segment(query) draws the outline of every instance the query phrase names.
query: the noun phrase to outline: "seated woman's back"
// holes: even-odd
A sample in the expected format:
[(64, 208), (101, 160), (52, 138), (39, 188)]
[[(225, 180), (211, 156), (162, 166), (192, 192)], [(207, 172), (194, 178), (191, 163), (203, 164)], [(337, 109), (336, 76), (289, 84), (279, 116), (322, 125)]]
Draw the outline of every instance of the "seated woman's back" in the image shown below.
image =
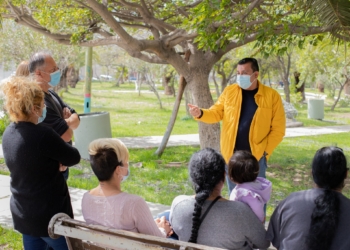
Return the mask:
[(129, 162), (129, 153), (127, 148), (120, 140), (112, 138), (103, 138), (92, 141), (89, 146), (90, 162), (93, 171), (99, 181), (99, 185), (91, 190), (85, 193), (82, 200), (82, 211), (85, 221), (91, 224), (96, 224), (105, 226), (111, 228), (130, 231), (162, 237), (166, 237), (171, 230), (170, 226), (166, 223), (164, 218), (159, 221), (155, 222), (151, 213), (144, 199), (136, 195), (129, 194), (122, 191), (121, 187), (121, 183), (126, 180), (130, 173)]
[(335, 147), (323, 147), (316, 152), (312, 162), (312, 176), (317, 188), (291, 194), (277, 206), (270, 220), (267, 237), (277, 249), (317, 250), (350, 249), (350, 240), (347, 234), (350, 222), (350, 200), (341, 194), (348, 172), (347, 161), (342, 149)]
[(265, 238), (266, 232), (263, 225), (247, 205), (239, 202), (231, 201), (222, 198), (221, 193), (225, 179), (225, 162), (220, 153), (211, 148), (207, 148), (193, 154), (189, 163), (189, 173), (195, 192), (195, 196), (179, 196), (174, 199), (170, 214), (170, 221), (175, 233), (178, 235), (180, 240), (211, 246), (229, 249), (243, 250), (257, 248), (265, 248), (269, 246), (269, 242)]
[[(280, 203), (274, 212), (269, 223), (269, 228), (267, 233), (267, 237), (277, 249), (290, 249), (307, 250), (306, 239), (310, 228), (311, 216), (315, 207), (315, 199), (324, 192), (322, 188), (316, 188), (308, 190), (293, 193)], [(350, 249), (350, 238), (348, 235), (348, 231), (350, 223), (350, 200), (339, 192), (336, 192), (340, 202), (340, 208), (339, 221), (332, 243), (330, 250)]]
[(163, 236), (157, 227), (156, 227), (146, 202), (139, 196), (122, 192), (122, 193), (110, 196), (94, 196), (88, 192), (84, 194), (82, 202), (82, 211), (84, 219), (88, 223), (101, 225), (112, 228), (153, 235)]
[[(266, 232), (263, 225), (249, 207), (243, 203), (234, 201), (229, 201), (224, 199), (216, 202), (211, 209), (203, 221), (198, 231), (197, 243), (210, 246), (228, 249), (233, 249), (240, 250), (253, 248), (251, 241), (256, 245), (268, 245), (265, 239), (265, 234)], [(195, 202), (194, 197), (181, 195), (175, 198), (172, 205), (170, 216), (170, 222), (174, 230), (178, 235), (180, 240), (184, 241), (188, 241), (191, 234), (192, 222), (192, 218)], [(207, 210), (211, 202), (210, 200), (206, 200), (203, 205), (202, 215)]]

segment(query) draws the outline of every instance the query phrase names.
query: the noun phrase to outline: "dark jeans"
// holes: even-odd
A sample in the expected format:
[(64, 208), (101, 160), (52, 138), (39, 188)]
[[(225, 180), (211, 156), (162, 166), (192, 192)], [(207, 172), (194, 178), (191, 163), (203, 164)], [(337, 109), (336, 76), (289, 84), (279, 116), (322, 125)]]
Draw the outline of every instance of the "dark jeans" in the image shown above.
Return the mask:
[(53, 239), (49, 237), (36, 237), (28, 235), (22, 234), (22, 235), (24, 250), (47, 250), (51, 249), (58, 250), (68, 250), (68, 247), (65, 239), (62, 235), (61, 237), (57, 239)]
[[(155, 219), (157, 218), (161, 218), (162, 216), (166, 216), (165, 217), (168, 222), (170, 218), (170, 212), (168, 209), (167, 211), (160, 213), (156, 216), (155, 215)], [(175, 240), (179, 240), (178, 236), (173, 229), (173, 234), (169, 237), (167, 238)]]

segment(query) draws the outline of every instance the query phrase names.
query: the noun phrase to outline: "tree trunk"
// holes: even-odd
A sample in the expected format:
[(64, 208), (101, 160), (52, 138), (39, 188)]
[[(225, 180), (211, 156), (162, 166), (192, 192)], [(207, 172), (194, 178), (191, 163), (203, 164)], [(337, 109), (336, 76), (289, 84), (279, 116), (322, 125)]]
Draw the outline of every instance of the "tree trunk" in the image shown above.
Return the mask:
[(166, 95), (174, 95), (174, 88), (171, 84), (171, 81), (174, 75), (172, 74), (174, 73), (172, 73), (164, 75), (163, 79), (164, 93)]
[(116, 87), (120, 87), (120, 84), (124, 84), (124, 77), (125, 67), (123, 66), (121, 70), (120, 74), (117, 80), (115, 85)]
[[(205, 72), (200, 69), (196, 68), (196, 72), (193, 72), (191, 81), (188, 81), (188, 84), (192, 93), (197, 93), (194, 95), (192, 95), (194, 100), (194, 104), (201, 108), (208, 108), (214, 104), (210, 91), (208, 82), (209, 72), (211, 71)], [(220, 151), (220, 123), (212, 124), (206, 124), (202, 122), (198, 122), (199, 130), (199, 135), (201, 150), (208, 147), (213, 148)]]
[(67, 74), (68, 85), (73, 88), (75, 88), (77, 83), (78, 83), (79, 79), (79, 69), (76, 70), (72, 65), (71, 67), (69, 67)]
[(160, 108), (161, 110), (162, 108), (162, 102), (156, 87), (154, 82), (153, 81), (151, 77), (151, 73), (149, 72), (150, 73), (145, 73), (146, 82), (150, 87), (151, 91), (154, 92), (159, 102)]
[(289, 83), (288, 79), (290, 70), (291, 62), (291, 55), (290, 53), (286, 53), (287, 57), (287, 62), (285, 62), (284, 57), (280, 56), (277, 56), (277, 60), (278, 60), (281, 73), (281, 75), (280, 73), (284, 86), (284, 90), (285, 98), (286, 102), (290, 103), (290, 92)]
[(290, 91), (288, 79), (287, 80), (284, 76), (283, 81), (284, 86), (285, 100), (286, 102), (290, 103)]
[(225, 74), (222, 75), (221, 88), (221, 94), (223, 92), (227, 85), (227, 79)]
[(342, 91), (349, 80), (347, 79), (346, 79), (344, 84), (340, 84), (342, 83), (336, 79), (336, 80), (340, 85), (340, 87), (337, 98), (334, 102), (331, 108), (331, 111), (335, 111), (334, 110), (337, 104), (340, 99)]
[(304, 81), (299, 88), (300, 76), (301, 73), (297, 72), (294, 72), (295, 84), (295, 92), (298, 93), (300, 92), (302, 96), (302, 98), (301, 102), (304, 102), (305, 100), (305, 79)]
[(350, 96), (350, 82), (348, 82), (345, 86), (345, 94)]
[(187, 83), (183, 76), (180, 76), (179, 85), (178, 94), (175, 101), (171, 117), (170, 118), (166, 131), (162, 139), (162, 141), (155, 153), (158, 157), (161, 157), (165, 149), (175, 123), (178, 112), (181, 102), (182, 97)]
[(219, 87), (216, 80), (215, 71), (216, 73), (215, 67), (213, 70), (213, 76), (212, 76), (214, 83), (216, 91), (217, 97), (221, 96), (220, 95), (220, 92)]
[(193, 100), (192, 95), (189, 89), (188, 85), (186, 85), (184, 93), (185, 99), (185, 104), (186, 114), (188, 117), (192, 117), (189, 111), (189, 109), (188, 104), (190, 104), (188, 103), (193, 104)]
[(68, 92), (67, 75), (68, 71), (68, 67), (64, 67), (64, 68), (61, 73), (61, 76), (59, 84), (55, 87), (54, 86), (54, 91), (57, 92), (62, 88), (65, 88), (65, 91)]

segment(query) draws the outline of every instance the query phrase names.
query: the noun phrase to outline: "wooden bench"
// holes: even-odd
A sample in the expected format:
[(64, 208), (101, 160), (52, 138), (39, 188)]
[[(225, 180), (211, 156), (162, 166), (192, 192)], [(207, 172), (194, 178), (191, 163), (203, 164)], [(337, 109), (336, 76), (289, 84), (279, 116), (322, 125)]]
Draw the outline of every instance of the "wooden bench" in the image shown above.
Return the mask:
[(49, 234), (51, 238), (57, 238), (61, 236), (65, 236), (69, 249), (70, 250), (102, 250), (111, 249), (144, 250), (168, 249), (191, 250), (222, 250), (221, 248), (217, 248), (191, 243), (142, 234), (122, 230), (118, 230), (96, 225), (90, 225), (85, 222), (72, 219), (67, 215), (63, 213), (59, 213), (52, 217), (48, 229)]

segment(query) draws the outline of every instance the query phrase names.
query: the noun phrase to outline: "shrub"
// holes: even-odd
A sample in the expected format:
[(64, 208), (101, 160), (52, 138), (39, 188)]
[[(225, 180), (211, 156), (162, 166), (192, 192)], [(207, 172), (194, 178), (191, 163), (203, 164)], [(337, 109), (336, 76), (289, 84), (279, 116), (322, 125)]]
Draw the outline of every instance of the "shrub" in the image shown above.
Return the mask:
[(10, 123), (10, 121), (8, 115), (6, 114), (2, 111), (0, 113), (0, 136), (2, 136), (6, 128)]

